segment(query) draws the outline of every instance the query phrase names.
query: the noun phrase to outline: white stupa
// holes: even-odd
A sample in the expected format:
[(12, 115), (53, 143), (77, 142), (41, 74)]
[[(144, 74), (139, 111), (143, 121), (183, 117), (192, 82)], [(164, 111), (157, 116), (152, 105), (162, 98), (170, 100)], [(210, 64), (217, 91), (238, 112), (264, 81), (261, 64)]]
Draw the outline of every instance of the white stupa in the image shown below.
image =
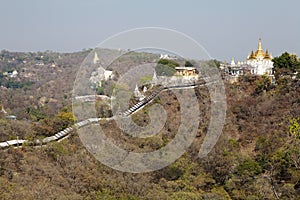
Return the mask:
[(139, 90), (137, 83), (134, 91), (134, 97), (138, 99), (139, 99), (139, 101), (143, 100), (145, 97)]
[(98, 56), (97, 52), (94, 52), (93, 64), (97, 64), (99, 61), (100, 60)]
[(157, 85), (158, 81), (158, 79), (155, 69), (154, 72), (152, 79), (152, 85)]

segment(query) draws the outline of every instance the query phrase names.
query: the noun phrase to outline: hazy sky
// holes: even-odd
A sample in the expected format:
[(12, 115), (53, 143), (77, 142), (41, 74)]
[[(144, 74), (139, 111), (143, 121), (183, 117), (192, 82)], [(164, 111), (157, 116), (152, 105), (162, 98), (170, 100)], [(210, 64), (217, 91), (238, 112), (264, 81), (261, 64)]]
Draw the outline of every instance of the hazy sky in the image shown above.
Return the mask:
[(258, 38), (261, 37), (263, 42), (263, 49), (267, 48), (275, 57), (286, 50), (300, 55), (300, 0), (287, 0), (283, 1), (275, 0), (192, 0), (86, 0), (0, 0), (0, 37), (0, 49), (5, 49), (13, 51), (39, 51), (50, 50), (62, 52), (71, 52), (93, 47), (110, 36), (122, 31), (139, 27), (163, 27), (177, 30), (190, 36), (203, 45), (213, 58), (229, 61), (233, 57), (243, 60), (252, 49), (256, 49)]

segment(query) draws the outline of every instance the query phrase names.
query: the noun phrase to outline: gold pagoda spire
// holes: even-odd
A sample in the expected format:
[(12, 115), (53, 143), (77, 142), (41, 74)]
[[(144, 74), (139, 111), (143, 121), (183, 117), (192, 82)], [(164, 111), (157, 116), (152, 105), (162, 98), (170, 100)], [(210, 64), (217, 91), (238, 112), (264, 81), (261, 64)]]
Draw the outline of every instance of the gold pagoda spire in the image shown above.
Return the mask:
[(251, 53), (248, 58), (249, 59), (256, 59), (256, 57), (254, 53), (254, 50), (252, 49)]
[(267, 48), (266, 51), (264, 59), (272, 59), (272, 57), (269, 53)]
[(263, 50), (262, 47), (261, 37), (260, 39), (259, 37), (258, 50)]
[(264, 58), (265, 56), (265, 54), (262, 48), (262, 45), (261, 38), (259, 38), (258, 48), (256, 52), (255, 51), (255, 56), (258, 57)]

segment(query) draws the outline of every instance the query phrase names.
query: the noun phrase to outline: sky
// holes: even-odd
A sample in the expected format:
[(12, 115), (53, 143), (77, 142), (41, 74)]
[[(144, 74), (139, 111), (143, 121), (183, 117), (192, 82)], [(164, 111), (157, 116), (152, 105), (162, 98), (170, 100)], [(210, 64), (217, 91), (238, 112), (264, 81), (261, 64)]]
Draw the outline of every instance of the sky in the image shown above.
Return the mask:
[(268, 48), (274, 57), (286, 51), (300, 55), (299, 39), (300, 35), (300, 0), (287, 0), (283, 1), (275, 0), (178, 0), (50, 0), (0, 0), (0, 50), (5, 49), (11, 51), (43, 51), (48, 50), (62, 52), (70, 52), (79, 51), (85, 48), (93, 48), (109, 37), (123, 31), (135, 28), (148, 27), (159, 27), (171, 29), (181, 32), (191, 37), (204, 47), (211, 57), (223, 61), (230, 61), (232, 57), (244, 61), (252, 49), (256, 50), (258, 41), (261, 36), (264, 49)]

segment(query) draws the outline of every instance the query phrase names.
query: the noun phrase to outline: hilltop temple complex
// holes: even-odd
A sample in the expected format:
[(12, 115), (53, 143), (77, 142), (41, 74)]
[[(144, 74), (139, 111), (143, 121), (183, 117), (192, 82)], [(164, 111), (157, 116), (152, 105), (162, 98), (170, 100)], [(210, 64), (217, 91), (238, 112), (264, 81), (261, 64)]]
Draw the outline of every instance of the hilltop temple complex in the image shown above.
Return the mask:
[(246, 60), (242, 62), (238, 61), (236, 64), (234, 57), (229, 65), (229, 63), (225, 63), (221, 64), (221, 68), (225, 73), (225, 74), (230, 76), (233, 77), (237, 77), (244, 74), (248, 73), (256, 75), (265, 75), (263, 74), (270, 76), (273, 80), (273, 63), (272, 59), (273, 59), (272, 55), (269, 52), (267, 48), (266, 51), (263, 50), (262, 45), (261, 39), (259, 39), (257, 51), (252, 50), (250, 54), (248, 55)]

